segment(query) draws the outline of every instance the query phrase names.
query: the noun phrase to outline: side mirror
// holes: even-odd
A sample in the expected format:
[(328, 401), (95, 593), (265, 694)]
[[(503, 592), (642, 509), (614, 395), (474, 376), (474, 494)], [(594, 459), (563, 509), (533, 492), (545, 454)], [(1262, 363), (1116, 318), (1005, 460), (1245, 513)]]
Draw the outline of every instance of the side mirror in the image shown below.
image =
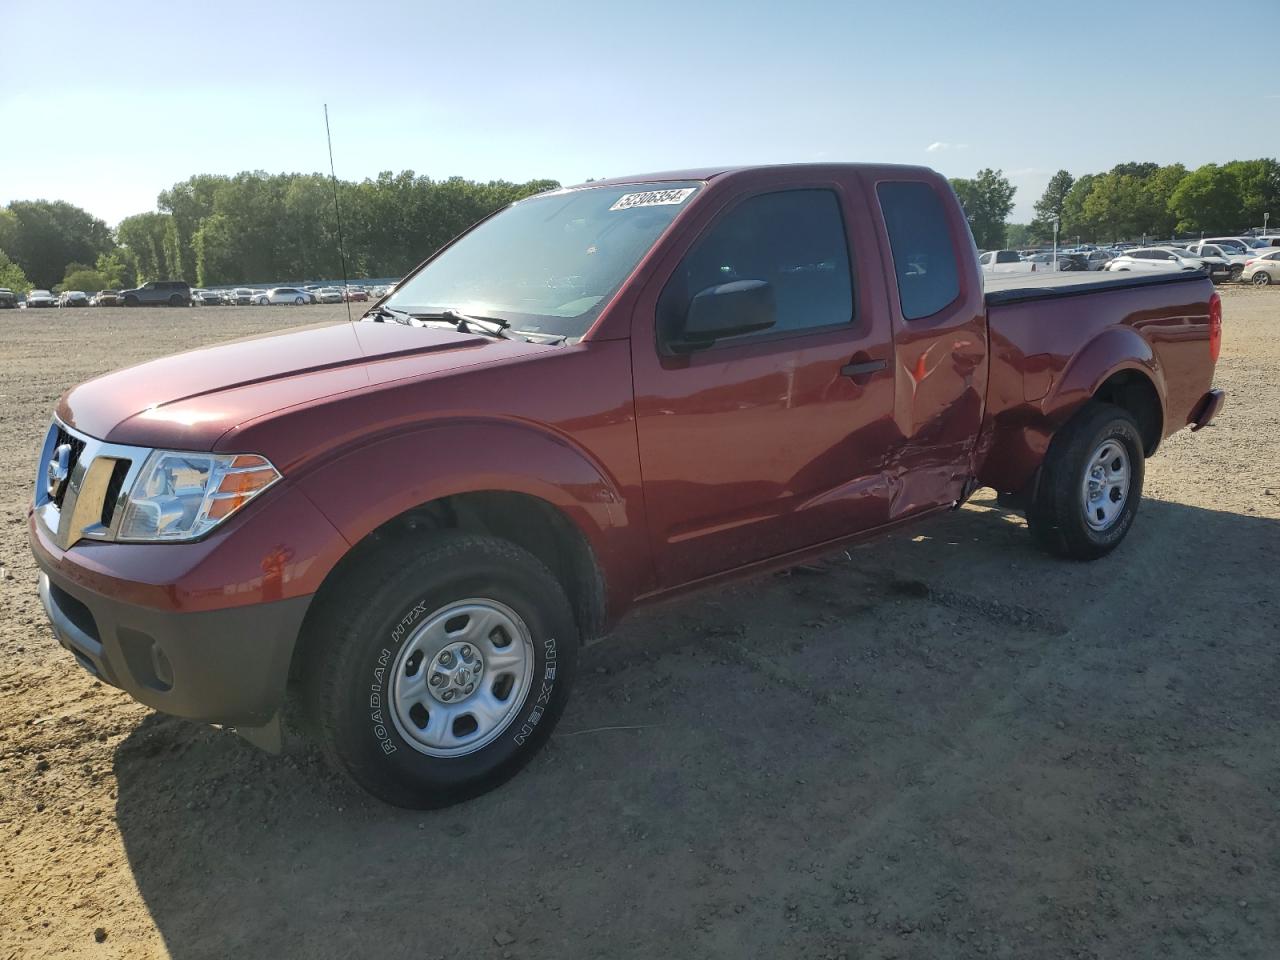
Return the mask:
[(750, 279), (735, 281), (709, 287), (699, 292), (690, 303), (683, 328), (672, 348), (683, 352), (711, 346), (716, 340), (759, 331), (772, 327), (776, 321), (776, 303), (773, 288), (767, 281)]

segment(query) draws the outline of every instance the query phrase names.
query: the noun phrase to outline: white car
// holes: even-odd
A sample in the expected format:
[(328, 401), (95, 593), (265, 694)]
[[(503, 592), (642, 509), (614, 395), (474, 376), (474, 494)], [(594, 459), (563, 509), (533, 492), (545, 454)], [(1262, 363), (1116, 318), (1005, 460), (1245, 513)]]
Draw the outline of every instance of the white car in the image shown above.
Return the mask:
[(1280, 247), (1263, 251), (1258, 255), (1250, 258), (1244, 268), (1241, 279), (1257, 286), (1266, 286), (1274, 284), (1280, 284)]
[(1245, 265), (1254, 254), (1239, 252), (1234, 248), (1224, 244), (1206, 241), (1191, 244), (1188, 248), (1188, 252), (1198, 257), (1210, 257), (1225, 260), (1229, 266), (1229, 279), (1237, 281), (1241, 278)]
[(277, 287), (267, 291), (264, 299), (260, 301), (272, 305), (288, 304), (295, 305), (302, 305), (314, 302), (314, 296), (309, 292), (301, 288), (293, 287)]
[(57, 306), (58, 302), (49, 290), (31, 290), (26, 297), (25, 304), (26, 308), (51, 307)]
[(1109, 272), (1158, 272), (1199, 271), (1204, 269), (1203, 262), (1188, 255), (1183, 251), (1176, 252), (1165, 248), (1139, 248), (1128, 251), (1112, 260), (1104, 269)]
[(342, 290), (337, 287), (323, 287), (313, 292), (317, 303), (339, 303), (343, 302), (343, 297)]
[(1000, 274), (1009, 273), (1028, 273), (1035, 272), (1037, 268), (1036, 264), (1026, 261), (1016, 250), (996, 250), (982, 253), (979, 258), (980, 267), (984, 273)]

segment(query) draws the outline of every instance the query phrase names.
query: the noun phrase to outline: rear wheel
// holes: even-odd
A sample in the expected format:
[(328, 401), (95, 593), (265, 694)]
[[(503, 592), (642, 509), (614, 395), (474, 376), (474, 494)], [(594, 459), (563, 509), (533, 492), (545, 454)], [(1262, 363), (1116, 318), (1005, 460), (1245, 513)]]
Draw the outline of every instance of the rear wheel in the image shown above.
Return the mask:
[(177, 294), (173, 294), (169, 299), (169, 305), (172, 307), (178, 307), (183, 306), (183, 298)]
[(411, 808), (441, 807), (478, 795), (504, 782), (527, 763), (549, 736), (567, 701), (579, 639), (569, 600), (549, 570), (528, 552), (497, 538), (448, 533), (423, 541), (402, 542), (363, 566), (326, 599), (314, 619), (315, 631), (303, 651), (303, 702), (306, 719), (330, 761), (362, 787), (388, 803)]
[(1078, 560), (1093, 560), (1108, 554), (1124, 539), (1132, 525), (1141, 498), (1145, 464), (1144, 447), (1137, 422), (1125, 409), (1109, 404), (1091, 403), (1053, 437), (1030, 502), (1027, 517), (1032, 533), (1044, 547), (1054, 554)]

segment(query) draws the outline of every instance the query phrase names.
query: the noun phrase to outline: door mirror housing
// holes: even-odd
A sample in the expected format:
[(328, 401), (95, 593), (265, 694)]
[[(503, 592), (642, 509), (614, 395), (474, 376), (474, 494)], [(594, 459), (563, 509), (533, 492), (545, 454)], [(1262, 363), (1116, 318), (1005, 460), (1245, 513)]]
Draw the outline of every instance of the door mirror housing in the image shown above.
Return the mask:
[(679, 336), (671, 345), (677, 352), (686, 352), (711, 346), (720, 339), (761, 331), (774, 326), (776, 319), (776, 301), (773, 287), (765, 280), (748, 279), (719, 284), (704, 289), (694, 296), (688, 307), (683, 328)]

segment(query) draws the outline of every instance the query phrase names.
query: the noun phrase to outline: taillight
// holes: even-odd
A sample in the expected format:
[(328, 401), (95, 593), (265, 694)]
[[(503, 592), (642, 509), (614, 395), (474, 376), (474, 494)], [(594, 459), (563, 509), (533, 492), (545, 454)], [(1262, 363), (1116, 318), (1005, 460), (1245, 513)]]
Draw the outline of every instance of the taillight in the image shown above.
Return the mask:
[(1211, 296), (1209, 303), (1209, 344), (1211, 360), (1217, 362), (1220, 353), (1222, 332), (1222, 302), (1219, 294), (1215, 291)]

